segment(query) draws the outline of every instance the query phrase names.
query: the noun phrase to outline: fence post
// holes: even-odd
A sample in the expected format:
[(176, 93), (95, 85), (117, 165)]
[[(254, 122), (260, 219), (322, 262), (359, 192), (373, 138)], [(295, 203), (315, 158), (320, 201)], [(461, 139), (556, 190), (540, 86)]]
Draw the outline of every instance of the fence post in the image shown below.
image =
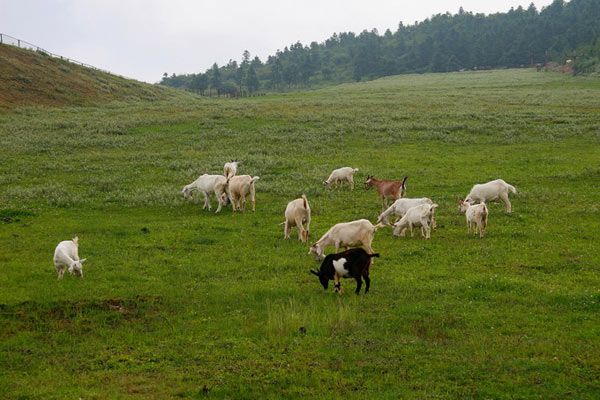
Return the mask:
[(577, 55), (576, 51), (574, 51), (573, 56), (573, 76), (575, 76), (577, 72)]
[(20, 39), (18, 39), (18, 46), (20, 49)]
[(3, 38), (1, 32), (0, 34), (0, 44), (4, 43), (3, 42)]

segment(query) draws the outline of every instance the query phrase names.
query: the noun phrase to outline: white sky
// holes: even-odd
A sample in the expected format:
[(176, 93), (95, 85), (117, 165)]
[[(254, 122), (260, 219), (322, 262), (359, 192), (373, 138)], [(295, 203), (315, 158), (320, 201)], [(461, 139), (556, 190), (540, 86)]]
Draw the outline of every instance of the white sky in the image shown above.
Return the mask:
[[(160, 80), (164, 72), (172, 74), (205, 72), (214, 62), (222, 65), (233, 59), (239, 62), (243, 51), (248, 49), (252, 56), (259, 56), (263, 61), (278, 50), (298, 41), (306, 45), (313, 41), (322, 42), (334, 33), (377, 29), (381, 35), (389, 28), (394, 33), (400, 21), (407, 25), (446, 11), (456, 14), (461, 5), (466, 11), (485, 14), (508, 11), (512, 7), (528, 7), (532, 0), (319, 0), (103, 0), (0, 0), (0, 32), (25, 40), (55, 53), (71, 58), (129, 77), (153, 83)], [(533, 0), (538, 10), (550, 4), (553, 0)]]

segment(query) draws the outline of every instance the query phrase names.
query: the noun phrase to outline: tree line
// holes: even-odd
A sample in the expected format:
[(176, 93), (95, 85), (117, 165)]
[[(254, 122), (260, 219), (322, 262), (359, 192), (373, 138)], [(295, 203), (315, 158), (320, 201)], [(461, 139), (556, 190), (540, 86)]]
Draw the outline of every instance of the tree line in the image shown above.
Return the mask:
[(561, 62), (578, 52), (577, 72), (590, 72), (598, 69), (600, 62), (600, 0), (554, 0), (551, 4), (538, 11), (532, 2), (527, 9), (520, 7), (507, 12), (487, 15), (467, 12), (460, 8), (457, 14), (443, 13), (410, 25), (400, 23), (395, 33), (388, 29), (382, 35), (375, 29), (357, 34), (351, 32), (335, 33), (322, 43), (313, 42), (306, 46), (298, 42), (278, 51), (264, 62), (244, 50), (240, 64), (233, 60), (223, 66), (214, 65), (203, 73), (179, 75), (165, 73), (160, 84), (210, 95), (242, 96), (253, 95), (261, 91), (283, 91), (297, 88), (375, 79), (380, 77), (408, 73), (446, 72), (478, 68), (511, 68), (553, 60)]

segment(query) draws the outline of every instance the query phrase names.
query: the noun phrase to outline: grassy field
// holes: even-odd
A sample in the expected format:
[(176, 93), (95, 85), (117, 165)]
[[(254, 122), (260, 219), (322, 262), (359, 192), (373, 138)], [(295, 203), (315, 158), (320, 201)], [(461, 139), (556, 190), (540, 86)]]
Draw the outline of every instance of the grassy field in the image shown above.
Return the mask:
[[(107, 105), (49, 109), (18, 109), (0, 116), (0, 397), (15, 399), (197, 398), (202, 396), (226, 398), (600, 398), (600, 375), (600, 80), (524, 70), (403, 76), (309, 92), (235, 100), (175, 98), (168, 102), (111, 103)], [(393, 237), (389, 228), (378, 230), (372, 247), (381, 254), (371, 270), (371, 292), (354, 296), (354, 281), (342, 281), (343, 296), (324, 291), (309, 269), (318, 266), (302, 242), (283, 239), (283, 212), (288, 201), (306, 192), (312, 208), (311, 241), (316, 241), (331, 225), (364, 217), (374, 222), (381, 208), (376, 193), (361, 185), (367, 174), (389, 179), (407, 176), (407, 197), (428, 196), (438, 203), (438, 230), (430, 240)], [(239, 174), (259, 175), (256, 213), (232, 214), (230, 206), (218, 215), (203, 210), (200, 197), (184, 202), (180, 189), (203, 173), (219, 173), (230, 158), (242, 159)], [(490, 204), (489, 229), (483, 239), (467, 236), (465, 218), (457, 211), (456, 198), (466, 195), (473, 184), (501, 177), (520, 191), (512, 196), (513, 214), (505, 215), (501, 204)], [(57, 243), (79, 235), (81, 257), (87, 257), (83, 279), (68, 276), (57, 282), (51, 256)], [(359, 168), (356, 190), (326, 191), (321, 182), (332, 169), (343, 166)]]

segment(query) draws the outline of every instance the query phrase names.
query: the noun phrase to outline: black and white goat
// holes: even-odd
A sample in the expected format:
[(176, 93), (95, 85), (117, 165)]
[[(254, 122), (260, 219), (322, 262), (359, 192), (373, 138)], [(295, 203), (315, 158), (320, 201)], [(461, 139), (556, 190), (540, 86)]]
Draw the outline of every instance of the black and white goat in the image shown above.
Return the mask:
[(379, 253), (370, 254), (362, 248), (353, 248), (339, 253), (327, 255), (321, 265), (319, 271), (310, 270), (314, 275), (318, 276), (321, 284), (327, 291), (330, 279), (335, 281), (335, 291), (341, 294), (340, 277), (347, 278), (354, 278), (357, 282), (356, 294), (359, 295), (362, 285), (362, 277), (366, 282), (365, 295), (369, 290), (370, 284), (369, 271), (372, 257), (379, 257)]

